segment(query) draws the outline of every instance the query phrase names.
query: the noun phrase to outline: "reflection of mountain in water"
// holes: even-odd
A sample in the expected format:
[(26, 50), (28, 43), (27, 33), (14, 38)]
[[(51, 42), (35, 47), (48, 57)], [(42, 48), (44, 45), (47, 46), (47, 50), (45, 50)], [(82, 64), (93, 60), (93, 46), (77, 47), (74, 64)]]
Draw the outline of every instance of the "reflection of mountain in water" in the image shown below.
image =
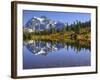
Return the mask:
[(42, 55), (46, 56), (49, 52), (57, 51), (63, 49), (64, 48), (68, 50), (70, 46), (75, 52), (76, 50), (77, 54), (80, 50), (81, 52), (81, 49), (89, 49), (90, 51), (90, 45), (86, 44), (85, 45), (79, 44), (79, 42), (70, 43), (66, 42), (65, 44), (65, 42), (53, 41), (40, 41), (36, 40), (38, 41), (31, 40), (29, 41), (25, 41), (24, 44), (29, 51), (36, 55)]

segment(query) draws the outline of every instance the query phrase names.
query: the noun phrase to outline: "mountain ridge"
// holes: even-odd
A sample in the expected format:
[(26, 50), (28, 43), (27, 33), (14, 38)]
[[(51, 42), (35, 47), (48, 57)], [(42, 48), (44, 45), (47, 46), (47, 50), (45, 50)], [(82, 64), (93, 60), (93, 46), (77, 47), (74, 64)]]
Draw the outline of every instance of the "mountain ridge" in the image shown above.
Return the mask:
[(34, 16), (25, 24), (24, 29), (29, 29), (33, 31), (40, 31), (47, 30), (51, 28), (53, 28), (60, 29), (66, 25), (66, 24), (60, 21), (56, 21), (48, 18), (49, 17), (44, 16), (38, 17)]

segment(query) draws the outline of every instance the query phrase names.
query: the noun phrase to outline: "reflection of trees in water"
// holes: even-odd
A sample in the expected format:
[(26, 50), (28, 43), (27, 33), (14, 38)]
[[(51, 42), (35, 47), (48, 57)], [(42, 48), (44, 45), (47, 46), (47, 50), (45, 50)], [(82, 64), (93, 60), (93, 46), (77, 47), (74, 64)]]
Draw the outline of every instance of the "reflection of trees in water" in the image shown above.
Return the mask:
[(48, 40), (44, 41), (37, 40), (33, 41), (35, 40), (31, 40), (29, 41), (25, 41), (24, 44), (29, 51), (36, 55), (42, 55), (46, 56), (49, 52), (57, 51), (62, 49), (65, 48), (68, 50), (70, 49), (68, 48), (70, 48), (77, 52), (77, 53), (81, 51), (83, 49), (87, 50), (91, 50), (90, 47), (90, 42), (86, 41), (74, 41), (76, 40), (67, 42), (61, 41), (46, 41)]
[(69, 45), (72, 49), (77, 50), (77, 52), (81, 51), (83, 49), (91, 51), (91, 43), (88, 41), (75, 41), (71, 42), (67, 42), (63, 44), (67, 45), (67, 48)]

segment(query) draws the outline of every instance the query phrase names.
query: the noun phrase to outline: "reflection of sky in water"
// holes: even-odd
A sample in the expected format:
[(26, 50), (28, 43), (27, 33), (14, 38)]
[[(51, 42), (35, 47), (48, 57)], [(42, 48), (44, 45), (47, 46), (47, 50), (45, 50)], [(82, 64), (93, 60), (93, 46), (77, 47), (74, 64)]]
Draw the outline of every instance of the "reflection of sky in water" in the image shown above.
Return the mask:
[[(70, 46), (60, 43), (56, 42), (54, 43), (46, 42), (44, 43), (43, 41), (41, 42), (36, 41), (38, 42), (25, 43), (24, 47), (23, 48), (23, 55), (24, 53), (23, 59), (24, 65), (23, 63), (23, 68), (26, 69), (41, 68), (45, 68), (60, 67), (67, 67), (82, 66), (90, 66), (91, 59), (90, 58), (91, 54), (90, 56), (90, 51), (89, 49), (81, 48), (78, 52), (77, 48)], [(46, 52), (42, 53), (43, 52), (39, 53), (39, 51), (41, 51), (40, 49), (44, 50)], [(35, 51), (36, 53), (33, 52)], [(49, 50), (48, 48), (49, 46)], [(51, 44), (53, 45), (50, 45)]]

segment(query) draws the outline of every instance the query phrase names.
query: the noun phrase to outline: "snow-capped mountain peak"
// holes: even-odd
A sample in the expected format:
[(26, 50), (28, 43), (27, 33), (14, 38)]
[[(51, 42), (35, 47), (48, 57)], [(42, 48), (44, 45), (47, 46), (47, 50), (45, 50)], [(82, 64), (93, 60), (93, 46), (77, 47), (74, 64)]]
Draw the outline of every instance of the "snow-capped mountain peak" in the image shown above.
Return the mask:
[(37, 17), (35, 16), (27, 22), (24, 28), (30, 29), (34, 31), (39, 31), (52, 28), (53, 27), (57, 29), (59, 29), (64, 26), (64, 23), (63, 23), (59, 21), (55, 21), (51, 19), (50, 19), (45, 16)]

